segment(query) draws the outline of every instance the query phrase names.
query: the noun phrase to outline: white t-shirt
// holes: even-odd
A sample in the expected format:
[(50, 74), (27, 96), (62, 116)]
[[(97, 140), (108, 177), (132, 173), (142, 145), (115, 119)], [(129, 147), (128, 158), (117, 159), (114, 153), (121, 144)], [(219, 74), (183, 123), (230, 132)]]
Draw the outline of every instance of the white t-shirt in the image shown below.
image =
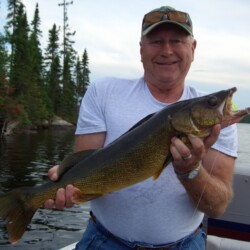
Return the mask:
[[(151, 178), (132, 186), (111, 194), (106, 195), (91, 201), (91, 209), (101, 224), (113, 234), (125, 240), (149, 243), (154, 244), (164, 244), (176, 241), (190, 234), (198, 227), (202, 220), (204, 214), (197, 210), (197, 209), (191, 201), (186, 191), (176, 176), (174, 172), (171, 162), (168, 167), (163, 171), (159, 178), (155, 181)], [(159, 110), (168, 105), (157, 100), (152, 96), (143, 78), (132, 80), (128, 80), (113, 78), (107, 78), (95, 82), (90, 85), (83, 99), (80, 111), (77, 125), (76, 134), (86, 134), (105, 131), (107, 133), (106, 138), (105, 145), (110, 143), (131, 128), (133, 125), (146, 116)], [(236, 126), (234, 125), (222, 130), (219, 139), (213, 147), (218, 150), (233, 157), (237, 157), (237, 135)], [(204, 93), (186, 85), (184, 91), (180, 100), (188, 99), (204, 95)]]

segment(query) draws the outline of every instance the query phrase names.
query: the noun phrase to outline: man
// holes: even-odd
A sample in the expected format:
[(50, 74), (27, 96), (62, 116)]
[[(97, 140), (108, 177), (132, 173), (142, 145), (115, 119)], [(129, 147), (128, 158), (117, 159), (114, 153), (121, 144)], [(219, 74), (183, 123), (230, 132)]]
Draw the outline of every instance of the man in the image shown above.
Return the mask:
[[(78, 244), (77, 249), (176, 249), (205, 249), (204, 236), (200, 227), (204, 213), (214, 217), (222, 214), (232, 197), (232, 191), (231, 184), (236, 153), (236, 131), (234, 125), (220, 131), (220, 125), (215, 125), (212, 130), (210, 136), (203, 140), (190, 135), (189, 139), (192, 145), (191, 150), (177, 138), (172, 138), (171, 152), (174, 160), (163, 172), (157, 181), (150, 179), (117, 192), (96, 199), (91, 202), (91, 218), (83, 238)], [(143, 117), (164, 107), (174, 102), (203, 95), (201, 92), (185, 84), (185, 78), (193, 61), (196, 42), (193, 36), (192, 23), (188, 14), (165, 6), (154, 10), (145, 15), (143, 20), (140, 47), (141, 60), (144, 68), (144, 77), (136, 80), (129, 80), (110, 78), (100, 80), (91, 84), (82, 102), (76, 132), (75, 151), (104, 147), (125, 132)], [(70, 185), (65, 189), (58, 189), (56, 201), (48, 200), (45, 204), (46, 208), (55, 208), (61, 209), (72, 206), (71, 197), (74, 187)], [(49, 175), (52, 180), (57, 180), (57, 165), (49, 171)]]

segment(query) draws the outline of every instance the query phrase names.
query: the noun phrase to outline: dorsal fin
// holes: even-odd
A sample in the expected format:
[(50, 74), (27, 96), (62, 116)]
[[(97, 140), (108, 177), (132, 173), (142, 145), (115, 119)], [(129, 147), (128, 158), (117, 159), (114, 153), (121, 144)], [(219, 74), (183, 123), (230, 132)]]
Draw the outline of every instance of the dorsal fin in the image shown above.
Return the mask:
[(97, 150), (90, 149), (92, 150), (86, 150), (77, 152), (70, 155), (64, 158), (59, 167), (58, 172), (59, 177), (60, 177), (67, 171), (75, 165), (95, 152)]
[(155, 113), (151, 113), (153, 114), (150, 114), (143, 118), (129, 129), (127, 132), (131, 131), (137, 127), (141, 125), (151, 118)]
[(128, 130), (123, 134), (112, 142), (113, 143), (115, 142), (125, 135), (139, 126), (151, 118), (155, 113), (153, 113), (143, 118), (138, 122), (134, 125)]

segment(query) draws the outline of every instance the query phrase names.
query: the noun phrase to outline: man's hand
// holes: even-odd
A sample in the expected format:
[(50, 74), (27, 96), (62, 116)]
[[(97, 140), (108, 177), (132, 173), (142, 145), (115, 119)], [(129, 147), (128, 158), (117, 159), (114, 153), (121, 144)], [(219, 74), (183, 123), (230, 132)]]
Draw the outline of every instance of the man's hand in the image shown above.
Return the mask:
[[(99, 133), (95, 133), (80, 135), (76, 136), (75, 141), (75, 152), (92, 149), (97, 149), (103, 147), (106, 135), (106, 132), (97, 132)], [(74, 191), (75, 187), (72, 185), (68, 185), (67, 184), (66, 189), (62, 188), (58, 189), (56, 195), (55, 200), (51, 199), (47, 200), (44, 204), (44, 208), (49, 209), (56, 209), (61, 210), (65, 208), (66, 207), (71, 207), (75, 204), (72, 201), (72, 195)], [(58, 171), (59, 165), (57, 165), (48, 170), (48, 174), (49, 178), (53, 181), (57, 181), (59, 177), (58, 175)]]
[(212, 129), (211, 133), (208, 137), (203, 140), (202, 139), (195, 136), (189, 135), (188, 136), (191, 145), (191, 149), (186, 145), (178, 138), (174, 137), (171, 141), (171, 145), (170, 149), (174, 160), (173, 165), (175, 169), (178, 173), (185, 173), (190, 171), (196, 167), (203, 160), (211, 146), (215, 143), (218, 138), (220, 131), (221, 126), (219, 125), (215, 125)]
[[(68, 208), (73, 206), (74, 204), (72, 201), (72, 195), (74, 191), (74, 186), (69, 184), (70, 185), (67, 185), (66, 189), (62, 188), (58, 189), (56, 195), (55, 200), (51, 199), (47, 200), (44, 204), (44, 208), (49, 209), (53, 209), (62, 210), (66, 207)], [(57, 165), (48, 170), (48, 174), (49, 178), (53, 181), (54, 181), (58, 180), (58, 176), (59, 177), (57, 173), (58, 171), (59, 165)]]

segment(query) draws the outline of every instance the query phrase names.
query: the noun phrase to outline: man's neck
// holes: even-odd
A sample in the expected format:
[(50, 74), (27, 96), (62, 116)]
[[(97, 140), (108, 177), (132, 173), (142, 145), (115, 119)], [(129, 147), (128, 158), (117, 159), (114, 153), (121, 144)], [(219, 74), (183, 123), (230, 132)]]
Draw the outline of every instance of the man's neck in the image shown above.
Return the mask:
[(149, 90), (154, 98), (155, 98), (159, 101), (165, 103), (172, 103), (178, 101), (181, 97), (183, 93), (184, 89), (184, 84), (174, 85), (169, 87), (168, 85), (159, 85), (153, 84), (146, 82), (147, 85)]

